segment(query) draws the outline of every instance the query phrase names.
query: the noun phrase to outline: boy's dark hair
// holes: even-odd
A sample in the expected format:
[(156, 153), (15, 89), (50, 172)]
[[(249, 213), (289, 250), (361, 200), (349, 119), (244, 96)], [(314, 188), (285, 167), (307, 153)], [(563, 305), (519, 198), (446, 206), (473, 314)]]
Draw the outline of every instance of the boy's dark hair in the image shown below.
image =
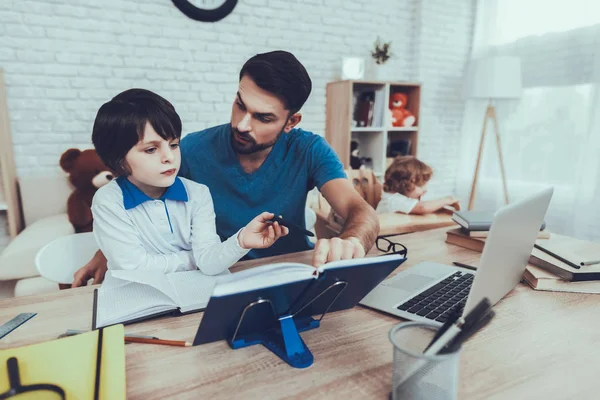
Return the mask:
[(431, 168), (427, 165), (413, 156), (397, 156), (385, 172), (383, 188), (385, 192), (392, 193), (399, 193), (403, 195), (407, 195), (414, 190), (415, 186), (422, 186), (431, 179), (433, 172)]
[(159, 136), (166, 140), (180, 139), (182, 128), (181, 119), (170, 102), (153, 92), (143, 89), (129, 89), (119, 94), (109, 101), (101, 106), (97, 113), (93, 128), (92, 141), (97, 153), (106, 165), (120, 175), (125, 175), (130, 173), (124, 161), (126, 155), (139, 141), (143, 139), (146, 122), (150, 123)]
[(282, 99), (286, 109), (290, 111), (289, 116), (300, 110), (310, 95), (312, 87), (312, 82), (305, 68), (297, 59), (294, 55), (285, 51), (279, 50), (255, 55), (244, 64), (240, 72), (239, 79), (241, 80), (244, 75), (248, 75), (260, 88), (274, 94)]

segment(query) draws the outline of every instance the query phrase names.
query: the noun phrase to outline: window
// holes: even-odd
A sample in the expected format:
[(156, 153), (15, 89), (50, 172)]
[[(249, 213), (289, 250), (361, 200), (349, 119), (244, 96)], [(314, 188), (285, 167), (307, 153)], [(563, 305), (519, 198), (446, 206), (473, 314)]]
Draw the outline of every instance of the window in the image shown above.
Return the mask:
[(492, 34), (491, 45), (500, 45), (510, 43), (522, 38), (529, 36), (555, 32), (562, 32), (584, 27), (600, 24), (600, 0), (497, 0), (496, 23), (496, 28)]

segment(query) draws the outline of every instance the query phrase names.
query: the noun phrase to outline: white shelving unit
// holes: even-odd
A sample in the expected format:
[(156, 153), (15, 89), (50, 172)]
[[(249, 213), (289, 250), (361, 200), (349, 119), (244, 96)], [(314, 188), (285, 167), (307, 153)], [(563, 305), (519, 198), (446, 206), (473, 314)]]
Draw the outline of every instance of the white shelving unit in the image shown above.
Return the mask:
[[(339, 156), (345, 168), (350, 169), (350, 148), (352, 140), (357, 142), (361, 158), (368, 158), (372, 159), (372, 165), (368, 165), (374, 172), (377, 178), (381, 180), (387, 167), (393, 158), (391, 153), (396, 153), (394, 144), (407, 146), (403, 154), (416, 155), (417, 151), (419, 125), (420, 93), (421, 87), (420, 83), (404, 82), (362, 81), (345, 80), (327, 83), (327, 98), (326, 139)], [(395, 127), (391, 126), (389, 103), (390, 94), (400, 92), (406, 93), (408, 100), (407, 108), (416, 116), (416, 125), (409, 127)]]

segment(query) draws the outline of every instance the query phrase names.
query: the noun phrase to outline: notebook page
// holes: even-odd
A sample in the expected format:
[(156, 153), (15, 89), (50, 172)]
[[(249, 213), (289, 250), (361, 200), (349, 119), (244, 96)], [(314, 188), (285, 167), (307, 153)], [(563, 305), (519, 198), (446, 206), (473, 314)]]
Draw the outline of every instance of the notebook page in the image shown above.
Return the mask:
[(227, 270), (221, 274), (213, 276), (203, 274), (201, 271), (196, 270), (194, 271), (189, 271), (167, 274), (167, 278), (174, 290), (177, 302), (180, 307), (182, 312), (205, 307), (209, 300), (218, 279), (231, 274), (229, 270)]
[[(115, 270), (107, 272), (107, 277), (110, 273), (110, 279), (113, 280), (117, 279), (123, 281), (135, 282), (153, 287), (171, 298), (174, 303), (176, 300), (176, 295), (165, 274), (159, 271), (135, 270)], [(106, 281), (103, 285), (110, 286), (117, 285)]]
[(275, 263), (245, 270), (220, 279), (214, 290), (213, 295), (218, 296), (223, 296), (231, 294), (259, 289), (318, 277), (315, 273), (316, 269), (308, 265), (297, 263)]
[(177, 306), (172, 299), (163, 293), (150, 286), (136, 283), (129, 283), (112, 289), (107, 289), (102, 286), (98, 291), (97, 312), (97, 317), (96, 326), (100, 327), (131, 319), (153, 314), (158, 312), (176, 308)]

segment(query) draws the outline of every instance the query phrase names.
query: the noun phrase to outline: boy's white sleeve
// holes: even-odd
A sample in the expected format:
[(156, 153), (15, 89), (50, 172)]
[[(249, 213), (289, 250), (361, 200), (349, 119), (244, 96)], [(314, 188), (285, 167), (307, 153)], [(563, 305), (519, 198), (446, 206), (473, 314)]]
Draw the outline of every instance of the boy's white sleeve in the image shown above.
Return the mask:
[(377, 208), (377, 213), (390, 213), (399, 212), (409, 214), (419, 201), (418, 199), (409, 198), (399, 193), (389, 194), (384, 193), (381, 201)]
[(128, 215), (124, 207), (120, 202), (108, 199), (98, 200), (95, 196), (92, 207), (93, 221), (93, 230), (98, 246), (108, 260), (109, 269), (140, 270), (155, 270), (167, 273), (195, 269), (192, 251), (184, 250), (168, 254), (149, 254), (143, 245), (138, 231)]
[(242, 257), (248, 253), (250, 249), (244, 249), (239, 245), (238, 238), (239, 231), (222, 243), (216, 231), (215, 216), (213, 202), (208, 188), (203, 185), (194, 185), (194, 189), (191, 198), (194, 204), (192, 219), (191, 236), (193, 257), (197, 267), (206, 275), (216, 275), (226, 270), (230, 267)]

